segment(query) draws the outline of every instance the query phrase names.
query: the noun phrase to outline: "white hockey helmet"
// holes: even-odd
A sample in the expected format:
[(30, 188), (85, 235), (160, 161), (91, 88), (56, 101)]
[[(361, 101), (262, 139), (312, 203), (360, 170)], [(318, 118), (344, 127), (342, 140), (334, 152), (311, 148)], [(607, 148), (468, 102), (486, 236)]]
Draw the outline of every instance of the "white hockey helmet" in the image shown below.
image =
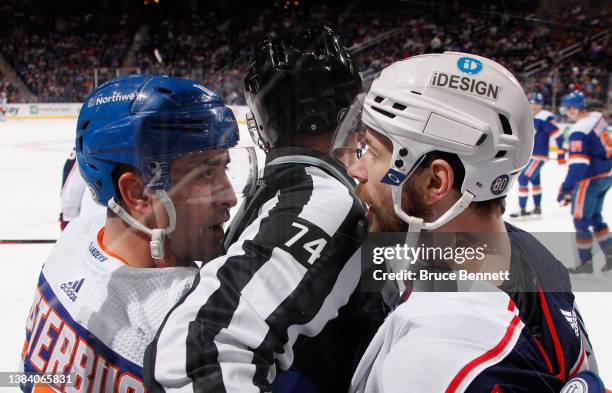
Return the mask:
[[(534, 126), (528, 100), (518, 81), (510, 72), (497, 63), (482, 57), (456, 52), (446, 52), (442, 54), (422, 55), (394, 63), (383, 70), (379, 78), (374, 81), (367, 95), (360, 95), (350, 108), (336, 131), (331, 149), (332, 155), (348, 167), (356, 155), (347, 153), (347, 149), (360, 149), (365, 129), (369, 128), (388, 137), (393, 145), (393, 152), (388, 171), (380, 181), (393, 187), (393, 201), (396, 214), (410, 225), (410, 231), (438, 228), (458, 215), (473, 201), (484, 201), (505, 196), (521, 170), (528, 162), (532, 152), (534, 137)], [(401, 208), (401, 186), (427, 153), (439, 151), (457, 154), (465, 169), (465, 175), (461, 189), (462, 196), (449, 211), (433, 223), (424, 223), (421, 219), (408, 216)]]

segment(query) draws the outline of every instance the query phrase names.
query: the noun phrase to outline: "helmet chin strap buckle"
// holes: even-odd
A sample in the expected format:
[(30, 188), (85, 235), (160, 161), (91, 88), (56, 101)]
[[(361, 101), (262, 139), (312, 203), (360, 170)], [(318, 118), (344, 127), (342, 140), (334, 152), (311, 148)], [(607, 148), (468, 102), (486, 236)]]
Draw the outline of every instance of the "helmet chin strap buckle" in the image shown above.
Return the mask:
[(159, 260), (163, 259), (165, 254), (164, 245), (164, 236), (163, 229), (152, 229), (151, 234), (150, 249), (152, 258)]
[(416, 217), (412, 216), (408, 216), (408, 223), (409, 227), (408, 228), (408, 232), (413, 233), (420, 233), (423, 228), (424, 224), (425, 224), (423, 219), (421, 218)]
[(169, 224), (167, 228), (156, 228), (152, 229), (147, 227), (127, 212), (112, 198), (108, 202), (108, 207), (124, 221), (133, 228), (151, 236), (150, 246), (151, 256), (157, 262), (165, 257), (164, 241), (165, 236), (174, 231), (176, 227), (176, 212), (173, 204), (170, 198), (164, 190), (156, 190), (156, 194), (164, 207), (168, 216)]

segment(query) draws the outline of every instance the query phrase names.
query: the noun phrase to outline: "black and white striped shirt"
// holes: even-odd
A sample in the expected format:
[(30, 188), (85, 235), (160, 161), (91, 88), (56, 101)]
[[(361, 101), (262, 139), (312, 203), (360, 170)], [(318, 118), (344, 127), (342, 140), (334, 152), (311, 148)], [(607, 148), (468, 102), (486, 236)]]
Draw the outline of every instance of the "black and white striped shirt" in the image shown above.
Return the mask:
[[(255, 199), (240, 223), (244, 229), (238, 232), (236, 241), (228, 248), (227, 253), (203, 266), (190, 291), (169, 314), (145, 356), (145, 372), (150, 392), (252, 392), (267, 391), (279, 372), (296, 366), (310, 378), (321, 392), (346, 390), (352, 373), (365, 347), (381, 321), (360, 309), (364, 300), (352, 295), (359, 282), (361, 272), (359, 247), (367, 232), (363, 206), (354, 195), (345, 175), (330, 167), (331, 161), (324, 165), (286, 163), (266, 166), (263, 179), (264, 189), (255, 194)], [(296, 149), (268, 155), (268, 163), (278, 157), (295, 157)], [(312, 150), (301, 157), (314, 157)], [(320, 347), (309, 351), (309, 343)], [(320, 359), (312, 358), (316, 352)], [(314, 160), (326, 160), (321, 156)]]

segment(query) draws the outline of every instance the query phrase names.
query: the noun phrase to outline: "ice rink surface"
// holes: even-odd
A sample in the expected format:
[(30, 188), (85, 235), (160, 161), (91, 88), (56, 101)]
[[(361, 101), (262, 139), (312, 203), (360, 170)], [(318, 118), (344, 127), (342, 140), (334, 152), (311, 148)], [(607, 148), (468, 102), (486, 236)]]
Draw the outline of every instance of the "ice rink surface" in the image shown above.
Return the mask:
[[(3, 214), (0, 223), (0, 239), (56, 239), (60, 233), (58, 221), (62, 167), (72, 148), (76, 119), (55, 120), (11, 120), (0, 123), (0, 178), (3, 182), (1, 202)], [(0, 371), (17, 371), (24, 338), (25, 320), (32, 301), (41, 265), (52, 248), (52, 244), (0, 245), (0, 306), (6, 316), (0, 325)], [(605, 275), (598, 273), (592, 276), (582, 276), (574, 279), (574, 287), (580, 289), (576, 296), (596, 353), (602, 378), (608, 386), (612, 386), (612, 341), (609, 336), (612, 323), (612, 271)], [(557, 190), (565, 175), (566, 167), (562, 167), (553, 162), (548, 162), (542, 170), (543, 203), (543, 218), (510, 222), (530, 232), (572, 232), (573, 228), (569, 207), (560, 208), (556, 202)], [(565, 263), (573, 259), (573, 240), (570, 234), (549, 241), (550, 250)], [(508, 197), (508, 212), (517, 208), (517, 184)], [(608, 197), (605, 204), (604, 215), (608, 222), (612, 222), (612, 198)], [(250, 140), (248, 132), (241, 130), (242, 142)], [(600, 254), (594, 263), (601, 265), (603, 261)]]

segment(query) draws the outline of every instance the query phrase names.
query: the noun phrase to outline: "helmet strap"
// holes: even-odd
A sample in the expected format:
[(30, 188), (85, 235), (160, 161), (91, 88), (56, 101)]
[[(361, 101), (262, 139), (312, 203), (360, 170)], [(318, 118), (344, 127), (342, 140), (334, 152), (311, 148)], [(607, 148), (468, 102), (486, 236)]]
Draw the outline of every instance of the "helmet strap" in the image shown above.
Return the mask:
[(174, 205), (165, 190), (156, 190), (155, 193), (159, 199), (167, 214), (169, 219), (169, 223), (168, 227), (162, 229), (160, 228), (151, 229), (146, 227), (127, 212), (112, 198), (108, 202), (108, 207), (124, 221), (133, 228), (151, 236), (150, 249), (152, 258), (156, 260), (156, 264), (160, 260), (164, 258), (165, 254), (164, 245), (165, 236), (174, 231), (176, 227), (176, 213)]
[(455, 204), (434, 222), (426, 222), (421, 218), (411, 216), (404, 212), (401, 206), (402, 187), (403, 183), (393, 187), (392, 194), (395, 214), (410, 225), (408, 231), (412, 233), (418, 233), (422, 230), (434, 230), (446, 224), (463, 212), (471, 203), (475, 196), (470, 191), (465, 191), (459, 200), (456, 201)]
[[(435, 221), (431, 223), (426, 222), (421, 218), (409, 215), (402, 210), (401, 204), (402, 188), (403, 182), (399, 185), (393, 187), (392, 194), (395, 214), (409, 225), (405, 243), (413, 245), (415, 241), (418, 241), (418, 235), (423, 229), (428, 230), (434, 230), (449, 222), (463, 212), (470, 204), (474, 197), (474, 195), (468, 191), (465, 191), (462, 196), (454, 205)], [(401, 294), (406, 290), (406, 284), (402, 281), (397, 281), (398, 287)]]

